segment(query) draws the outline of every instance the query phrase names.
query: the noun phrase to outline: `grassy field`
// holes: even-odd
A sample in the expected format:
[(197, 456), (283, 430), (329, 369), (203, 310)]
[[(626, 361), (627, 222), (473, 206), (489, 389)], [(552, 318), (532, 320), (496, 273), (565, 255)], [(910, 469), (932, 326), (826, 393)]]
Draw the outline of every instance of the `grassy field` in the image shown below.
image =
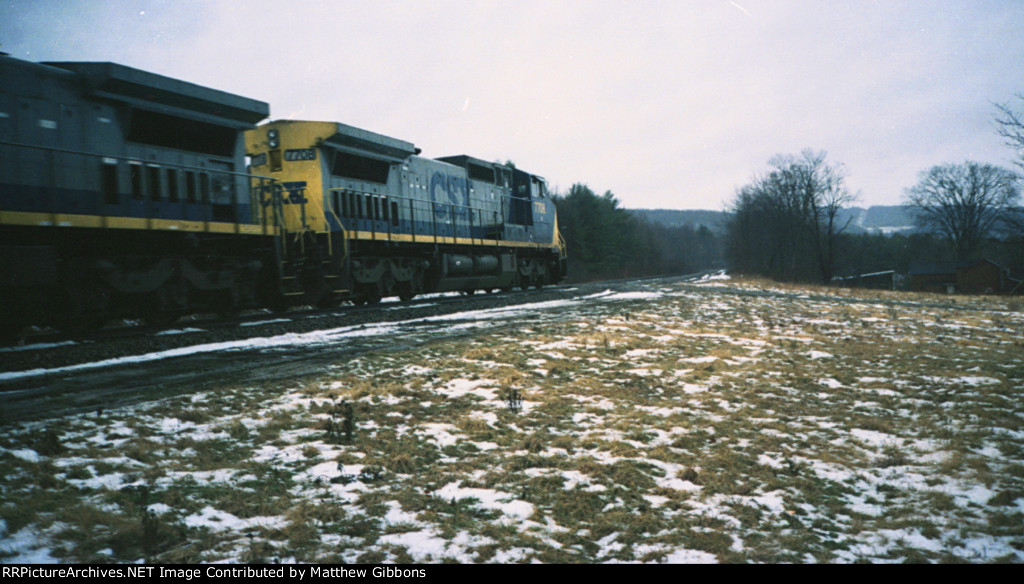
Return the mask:
[(233, 387), (122, 409), (0, 427), (0, 561), (347, 562), (1017, 562), (1024, 560), (1024, 318), (1019, 301), (786, 287), (760, 281), (716, 280), (653, 289), (588, 312), (563, 311), (563, 318), (542, 326), (505, 326), (465, 341), (443, 341), (406, 351), (376, 353), (340, 363), (301, 382), (259, 387)]

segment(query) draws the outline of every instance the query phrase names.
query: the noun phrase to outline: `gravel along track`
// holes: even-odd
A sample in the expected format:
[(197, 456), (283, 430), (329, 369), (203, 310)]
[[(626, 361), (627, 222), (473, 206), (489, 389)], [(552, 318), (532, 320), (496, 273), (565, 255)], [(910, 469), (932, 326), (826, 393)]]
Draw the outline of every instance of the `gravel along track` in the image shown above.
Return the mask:
[(146, 336), (3, 350), (0, 355), (0, 421), (47, 418), (72, 412), (93, 411), (189, 392), (302, 377), (317, 374), (334, 363), (373, 350), (400, 350), (443, 338), (467, 337), (493, 327), (530, 325), (583, 315), (594, 305), (695, 278), (694, 276), (595, 283), (497, 295), (482, 295), (415, 304), (410, 306), (382, 304), (375, 310), (349, 310), (292, 318), (287, 315), (236, 327), (205, 330), (185, 326)]

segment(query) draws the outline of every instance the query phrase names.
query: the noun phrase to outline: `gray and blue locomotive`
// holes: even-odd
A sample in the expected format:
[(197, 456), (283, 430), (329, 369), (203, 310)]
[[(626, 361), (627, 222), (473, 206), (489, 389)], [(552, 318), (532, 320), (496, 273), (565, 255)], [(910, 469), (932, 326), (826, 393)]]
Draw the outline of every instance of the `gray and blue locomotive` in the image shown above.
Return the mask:
[[(407, 299), (420, 292), (485, 290), (535, 286), (561, 281), (565, 274), (565, 254), (557, 223), (554, 203), (547, 195), (543, 179), (507, 165), (492, 163), (463, 155), (436, 159), (423, 158), (413, 144), (337, 122), (275, 121), (246, 132), (253, 172), (273, 178), (283, 191), (279, 223), (289, 249), (303, 248), (303, 262), (314, 255), (321, 260), (318, 266), (303, 264), (310, 282), (330, 282), (334, 274), (339, 287), (312, 294), (325, 304), (346, 297), (358, 303), (373, 302), (391, 294)], [(296, 273), (294, 294), (309, 296), (309, 288), (300, 286), (304, 278)]]

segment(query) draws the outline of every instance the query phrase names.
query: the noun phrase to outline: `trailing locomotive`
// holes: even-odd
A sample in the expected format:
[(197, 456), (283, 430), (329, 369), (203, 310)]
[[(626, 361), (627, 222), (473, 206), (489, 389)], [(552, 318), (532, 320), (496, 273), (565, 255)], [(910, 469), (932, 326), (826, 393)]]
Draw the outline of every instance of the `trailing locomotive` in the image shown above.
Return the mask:
[(0, 331), (9, 333), (29, 324), (49, 324), (71, 329), (88, 329), (116, 317), (168, 320), (191, 311), (229, 312), (242, 308), (376, 301), (387, 294), (407, 298), (424, 291), (507, 288), (556, 282), (565, 276), (565, 258), (552, 203), (545, 195), (543, 179), (513, 168), (462, 156), (439, 160), (422, 159), (413, 144), (339, 124), (279, 121), (256, 127), (270, 112), (266, 103), (111, 63), (29, 63), (0, 54)]

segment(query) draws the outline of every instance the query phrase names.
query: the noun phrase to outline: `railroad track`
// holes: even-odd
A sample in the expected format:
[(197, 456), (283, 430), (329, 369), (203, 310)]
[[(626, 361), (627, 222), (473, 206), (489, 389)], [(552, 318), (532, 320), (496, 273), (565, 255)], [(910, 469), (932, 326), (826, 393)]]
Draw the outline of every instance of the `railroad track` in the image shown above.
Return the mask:
[[(585, 315), (595, 305), (582, 301), (571, 310), (542, 308), (547, 301), (576, 300), (608, 290), (618, 292), (656, 289), (660, 285), (699, 279), (703, 274), (666, 278), (612, 281), (548, 287), (538, 290), (466, 297), (425, 298), (414, 302), (329, 310), (301, 310), (270, 318), (259, 314), (217, 321), (216, 327), (206, 324), (192, 332), (173, 335), (139, 334), (138, 328), (124, 337), (111, 330), (106, 338), (38, 350), (0, 352), (0, 360), (21, 357), (17, 363), (8, 362), (0, 376), (0, 420), (5, 422), (53, 417), (69, 413), (97, 411), (179, 394), (233, 386), (281, 381), (295, 383), (307, 375), (318, 375), (341, 360), (370, 352), (401, 350), (438, 339), (470, 337), (491, 326), (532, 326), (567, 317)], [(330, 339), (324, 342), (290, 344), (290, 339), (316, 337), (324, 332)], [(516, 312), (515, 306), (539, 304), (537, 311)]]
[(263, 326), (292, 322), (349, 319), (372, 321), (392, 319), (396, 313), (413, 312), (424, 307), (445, 307), (450, 305), (471, 304), (482, 299), (499, 299), (520, 303), (583, 287), (590, 288), (614, 287), (649, 281), (693, 281), (715, 271), (706, 271), (682, 276), (654, 276), (638, 278), (628, 278), (570, 285), (547, 286), (539, 290), (515, 291), (469, 295), (454, 293), (443, 293), (420, 296), (410, 301), (386, 300), (377, 305), (365, 306), (349, 305), (331, 308), (299, 307), (280, 313), (263, 310), (249, 311), (227, 317), (210, 314), (188, 315), (171, 324), (154, 325), (136, 321), (121, 321), (89, 333), (70, 334), (52, 329), (26, 330), (18, 337), (0, 345), (0, 371), (12, 369), (3, 362), (10, 360), (11, 353), (23, 350), (58, 349), (76, 344), (114, 342), (161, 335), (190, 335), (235, 329), (249, 329), (256, 335)]
[[(34, 347), (45, 348), (67, 346), (73, 343), (95, 343), (158, 335), (182, 335), (243, 327), (258, 327), (262, 325), (346, 316), (355, 317), (380, 313), (413, 310), (427, 306), (448, 305), (466, 301), (474, 296), (455, 293), (439, 293), (421, 296), (409, 301), (385, 300), (379, 304), (370, 306), (348, 305), (330, 308), (297, 307), (280, 313), (275, 313), (265, 309), (249, 311), (227, 317), (210, 314), (198, 314), (185, 316), (172, 323), (157, 325), (136, 321), (117, 321), (95, 331), (74, 334), (51, 329), (27, 329), (14, 339), (0, 345), (0, 371), (2, 367), (4, 350), (30, 350)], [(510, 291), (491, 294), (477, 294), (477, 298), (495, 297), (518, 298), (536, 293), (532, 291)], [(570, 285), (546, 286), (543, 291), (557, 291), (569, 289)]]

